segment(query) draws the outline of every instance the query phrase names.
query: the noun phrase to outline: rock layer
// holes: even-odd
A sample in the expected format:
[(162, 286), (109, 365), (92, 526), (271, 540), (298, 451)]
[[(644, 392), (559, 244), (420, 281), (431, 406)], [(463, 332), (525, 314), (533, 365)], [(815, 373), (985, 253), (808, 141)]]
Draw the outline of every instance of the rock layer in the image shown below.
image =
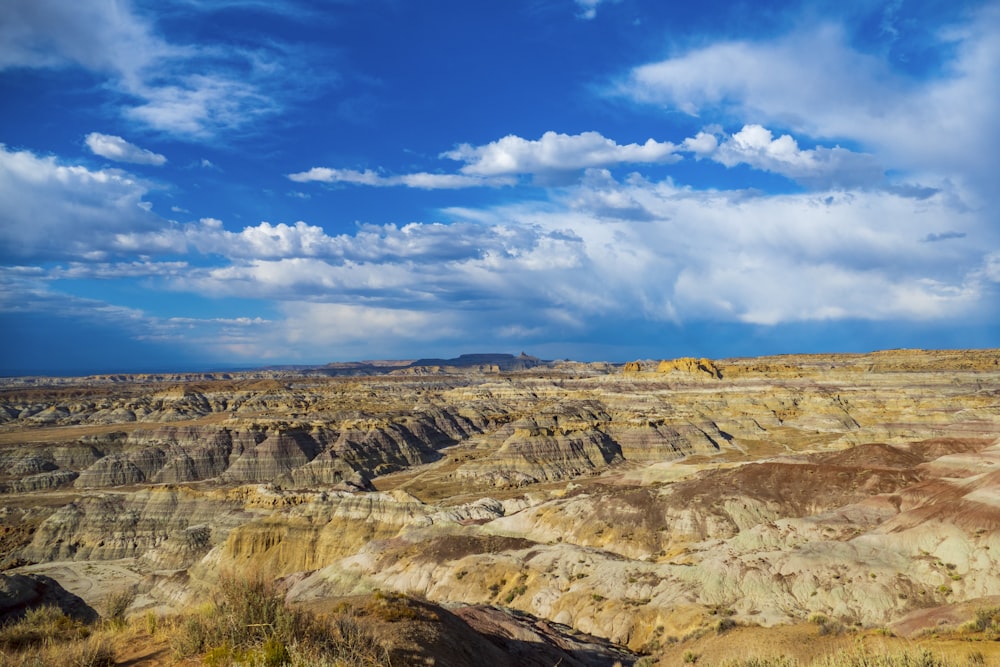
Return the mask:
[(515, 358), (508, 367), (489, 363), (365, 365), (366, 371), (398, 374), (338, 377), (281, 370), (247, 374), (4, 380), (0, 396), (0, 492), (4, 493), (3, 564), (41, 571), (109, 565), (131, 571), (149, 605), (181, 606), (225, 571), (249, 569), (287, 581), (290, 599), (309, 605), (376, 590), (414, 593), (441, 603), (468, 605), (470, 623), (500, 623), (486, 605), (571, 627), (640, 651), (709, 626), (721, 609), (740, 622), (767, 625), (802, 620), (817, 612), (847, 624), (882, 626), (922, 608), (1000, 595), (1000, 359), (996, 351), (896, 351), (866, 355), (813, 355), (747, 359), (632, 362), (627, 368)]

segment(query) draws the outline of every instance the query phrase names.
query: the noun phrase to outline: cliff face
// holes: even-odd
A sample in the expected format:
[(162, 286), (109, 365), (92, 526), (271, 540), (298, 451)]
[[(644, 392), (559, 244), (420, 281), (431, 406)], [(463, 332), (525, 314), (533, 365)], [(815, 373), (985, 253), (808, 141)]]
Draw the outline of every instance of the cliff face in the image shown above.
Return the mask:
[(0, 535), (4, 564), (20, 573), (60, 575), (63, 586), (92, 603), (86, 572), (113, 569), (138, 585), (144, 605), (183, 605), (224, 571), (249, 569), (285, 580), (291, 598), (306, 603), (379, 589), (421, 594), (432, 601), (508, 607), (637, 649), (708, 626), (714, 610), (728, 609), (739, 622), (773, 626), (821, 613), (849, 624), (886, 625), (919, 608), (1000, 595), (1000, 359), (996, 351), (947, 352), (895, 351), (876, 354), (637, 362), (623, 369), (604, 365), (523, 363), (510, 368), (435, 372), (425, 364), (393, 376), (333, 378), (274, 373), (269, 377), (110, 378), (8, 386), (0, 392)]

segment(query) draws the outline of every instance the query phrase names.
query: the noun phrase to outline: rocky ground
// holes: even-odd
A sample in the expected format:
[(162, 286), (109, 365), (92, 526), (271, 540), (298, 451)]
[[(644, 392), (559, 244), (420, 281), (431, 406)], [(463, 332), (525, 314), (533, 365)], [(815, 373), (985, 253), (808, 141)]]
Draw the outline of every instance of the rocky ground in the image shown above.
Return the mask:
[(350, 365), (223, 374), (6, 379), (0, 382), (0, 561), (13, 591), (16, 576), (50, 577), (68, 594), (98, 610), (105, 597), (125, 587), (139, 591), (132, 611), (166, 613), (194, 604), (224, 573), (252, 573), (281, 581), (290, 601), (308, 606), (371, 605), (371, 596), (404, 594), (410, 620), (434, 621), (443, 638), (457, 631), (475, 651), (444, 654), (431, 630), (391, 630), (414, 661), (436, 656), (440, 664), (475, 664), (488, 650), (519, 657), (510, 664), (631, 664), (642, 654), (670, 665), (684, 646), (708, 643), (710, 634), (771, 630), (777, 638), (820, 617), (839, 628), (872, 629), (912, 636), (961, 619), (1000, 597), (1000, 351), (897, 351), (858, 355), (794, 355), (756, 359), (640, 361), (621, 366), (484, 357)]

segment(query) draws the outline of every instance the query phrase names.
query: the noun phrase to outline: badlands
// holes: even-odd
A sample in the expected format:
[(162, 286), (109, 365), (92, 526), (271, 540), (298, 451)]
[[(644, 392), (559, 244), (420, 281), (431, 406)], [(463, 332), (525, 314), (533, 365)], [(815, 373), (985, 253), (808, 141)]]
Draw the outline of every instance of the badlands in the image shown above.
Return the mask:
[[(872, 353), (606, 363), (546, 362), (524, 355), (466, 355), (457, 359), (364, 363), (226, 373), (1, 379), (0, 390), (0, 614), (13, 619), (43, 601), (95, 615), (125, 590), (131, 618), (168, 618), (201, 605), (226, 577), (253, 577), (276, 584), (288, 604), (320, 614), (350, 614), (377, 635), (391, 664), (502, 665), (712, 664), (753, 655), (811, 660), (824, 651), (871, 640), (929, 647), (973, 664), (1000, 664), (1000, 642), (970, 621), (1000, 606), (1000, 351), (895, 350)], [(176, 654), (150, 636), (119, 664), (175, 664)]]

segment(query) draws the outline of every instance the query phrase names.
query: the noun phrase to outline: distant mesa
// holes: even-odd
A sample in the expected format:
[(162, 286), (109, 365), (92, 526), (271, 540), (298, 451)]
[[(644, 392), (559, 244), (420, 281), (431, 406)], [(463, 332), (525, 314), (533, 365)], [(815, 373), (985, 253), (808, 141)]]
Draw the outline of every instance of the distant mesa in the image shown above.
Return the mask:
[(331, 375), (373, 375), (390, 373), (397, 374), (420, 374), (442, 372), (446, 369), (479, 370), (489, 372), (501, 372), (527, 370), (549, 362), (522, 352), (517, 356), (506, 353), (479, 353), (463, 354), (455, 358), (423, 358), (415, 360), (342, 362), (335, 362), (313, 369)]
[(532, 368), (544, 363), (541, 359), (522, 353), (517, 356), (500, 353), (485, 353), (463, 354), (456, 358), (446, 359), (421, 359), (411, 363), (412, 367), (430, 366), (453, 367), (464, 368), (493, 366), (500, 370), (506, 371), (511, 370), (524, 370)]

